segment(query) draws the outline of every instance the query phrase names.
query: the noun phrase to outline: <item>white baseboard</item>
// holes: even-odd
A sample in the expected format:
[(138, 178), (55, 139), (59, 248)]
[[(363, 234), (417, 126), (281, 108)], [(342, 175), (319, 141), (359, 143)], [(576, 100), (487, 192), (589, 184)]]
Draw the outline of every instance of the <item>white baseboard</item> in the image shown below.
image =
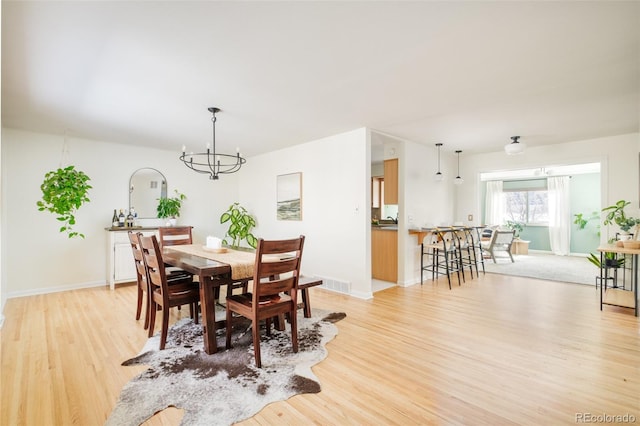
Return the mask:
[(61, 292), (65, 291), (104, 286), (108, 287), (108, 286), (105, 280), (100, 280), (98, 281), (88, 282), (56, 287), (41, 288), (29, 290), (11, 292), (7, 294), (7, 299), (13, 298), (45, 294)]
[(372, 292), (368, 292), (352, 291), (349, 295), (360, 299), (367, 300), (371, 299), (373, 298), (373, 294)]

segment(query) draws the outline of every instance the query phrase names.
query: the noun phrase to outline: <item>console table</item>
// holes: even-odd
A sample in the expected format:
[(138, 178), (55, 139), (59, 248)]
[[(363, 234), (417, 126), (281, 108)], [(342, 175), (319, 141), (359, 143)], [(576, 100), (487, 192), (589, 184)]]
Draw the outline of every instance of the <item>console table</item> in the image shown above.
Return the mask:
[(606, 269), (601, 267), (600, 274), (600, 310), (604, 304), (617, 306), (627, 308), (634, 309), (635, 316), (638, 316), (638, 256), (640, 253), (640, 249), (631, 249), (617, 246), (612, 244), (601, 246), (597, 249), (600, 254), (601, 265), (605, 264), (605, 253), (613, 253), (626, 255), (630, 255), (631, 261), (631, 290), (627, 290), (618, 288), (607, 288), (606, 283)]
[(133, 254), (127, 231), (142, 232), (144, 236), (158, 235), (158, 231), (157, 227), (112, 227), (104, 229), (108, 232), (107, 245), (107, 261), (106, 280), (111, 290), (115, 290), (115, 284), (136, 281), (136, 268), (133, 259)]

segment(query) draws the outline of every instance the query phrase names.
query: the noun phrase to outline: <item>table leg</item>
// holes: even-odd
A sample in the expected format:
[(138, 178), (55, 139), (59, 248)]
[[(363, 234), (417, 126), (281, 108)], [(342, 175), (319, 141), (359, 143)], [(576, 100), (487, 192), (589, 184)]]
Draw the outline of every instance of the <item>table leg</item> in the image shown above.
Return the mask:
[(638, 259), (638, 254), (633, 254), (632, 257), (632, 267), (634, 271), (632, 278), (632, 290), (634, 294), (634, 313), (637, 318), (638, 314)]
[(204, 349), (207, 354), (212, 354), (217, 352), (216, 332), (215, 309), (215, 288), (217, 288), (213, 285), (211, 277), (199, 275), (200, 289), (200, 293), (203, 330)]
[[(604, 286), (603, 277), (603, 266), (605, 261), (605, 257), (602, 251), (600, 254), (600, 309), (602, 312), (603, 306), (603, 284)], [(605, 276), (606, 278), (606, 273)]]

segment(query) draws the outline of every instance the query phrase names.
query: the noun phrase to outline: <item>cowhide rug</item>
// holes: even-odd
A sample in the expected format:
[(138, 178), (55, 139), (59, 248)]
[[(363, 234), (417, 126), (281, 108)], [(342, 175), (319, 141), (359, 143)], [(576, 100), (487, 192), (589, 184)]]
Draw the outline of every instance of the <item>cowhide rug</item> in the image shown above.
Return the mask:
[(250, 322), (239, 318), (234, 320), (232, 350), (224, 350), (225, 329), (217, 330), (218, 353), (210, 355), (204, 353), (202, 327), (193, 323), (191, 319), (183, 319), (170, 327), (165, 350), (159, 351), (159, 334), (149, 339), (139, 355), (124, 362), (124, 366), (141, 364), (150, 366), (147, 370), (132, 379), (123, 389), (115, 407), (107, 420), (106, 425), (111, 426), (139, 425), (161, 410), (171, 406), (184, 409), (183, 425), (228, 425), (253, 416), (269, 403), (287, 399), (296, 394), (320, 392), (320, 384), (310, 368), (326, 357), (325, 344), (337, 335), (337, 328), (333, 323), (345, 317), (345, 313), (330, 313), (326, 311), (314, 310), (311, 318), (304, 318), (299, 310), (298, 321), (299, 351), (294, 354), (291, 349), (290, 331), (288, 323), (285, 332), (272, 331), (271, 337), (266, 336), (263, 329), (261, 342), (262, 370), (255, 367)]

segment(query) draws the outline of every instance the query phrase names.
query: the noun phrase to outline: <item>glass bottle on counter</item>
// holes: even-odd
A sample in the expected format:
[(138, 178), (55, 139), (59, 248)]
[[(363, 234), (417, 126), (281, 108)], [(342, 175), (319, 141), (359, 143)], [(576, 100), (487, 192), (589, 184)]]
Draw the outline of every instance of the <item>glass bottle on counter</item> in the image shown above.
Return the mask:
[(118, 227), (119, 225), (119, 219), (117, 214), (117, 210), (115, 208), (113, 212), (112, 223), (112, 227)]
[(120, 209), (120, 212), (118, 218), (119, 222), (118, 226), (120, 227), (124, 227), (125, 225), (125, 216), (122, 209)]
[(131, 207), (131, 212), (130, 212), (133, 217), (133, 223), (132, 221), (134, 227), (138, 226), (137, 213), (134, 208), (135, 207)]
[(133, 215), (130, 210), (126, 217), (126, 227), (133, 227), (133, 223), (134, 219)]

